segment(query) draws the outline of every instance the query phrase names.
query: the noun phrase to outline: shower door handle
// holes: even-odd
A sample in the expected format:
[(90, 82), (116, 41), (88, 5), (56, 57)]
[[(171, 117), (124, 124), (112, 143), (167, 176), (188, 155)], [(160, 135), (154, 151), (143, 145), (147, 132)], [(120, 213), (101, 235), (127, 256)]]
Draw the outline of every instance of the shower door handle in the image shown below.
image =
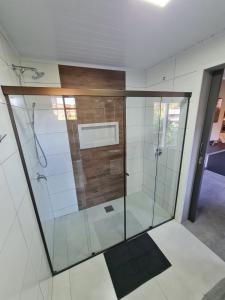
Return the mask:
[(157, 157), (161, 155), (162, 153), (162, 149), (160, 148), (156, 148), (155, 155), (155, 157)]

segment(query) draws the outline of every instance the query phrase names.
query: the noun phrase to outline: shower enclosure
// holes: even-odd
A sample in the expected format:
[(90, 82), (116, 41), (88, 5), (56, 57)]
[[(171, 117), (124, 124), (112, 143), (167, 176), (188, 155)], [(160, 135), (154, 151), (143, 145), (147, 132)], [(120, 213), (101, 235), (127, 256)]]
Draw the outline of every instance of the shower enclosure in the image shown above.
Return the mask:
[(190, 93), (110, 90), (84, 90), (59, 88), (25, 87), (6, 87), (2, 87), (7, 103), (35, 211), (52, 273), (56, 274), (113, 246), (174, 218), (182, 156)]

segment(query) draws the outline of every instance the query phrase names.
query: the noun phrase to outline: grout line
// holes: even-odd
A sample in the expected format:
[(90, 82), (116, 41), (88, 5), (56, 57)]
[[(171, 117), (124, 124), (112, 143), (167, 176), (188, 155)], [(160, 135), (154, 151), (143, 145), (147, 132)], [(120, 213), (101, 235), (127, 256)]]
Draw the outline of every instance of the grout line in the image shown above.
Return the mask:
[(162, 293), (165, 299), (165, 300), (169, 300), (166, 294), (162, 288), (157, 278), (157, 275), (155, 279), (156, 284), (159, 288), (159, 289)]
[(69, 274), (69, 282), (70, 296), (71, 300), (72, 300), (72, 289), (71, 284), (72, 286), (71, 275), (71, 270), (72, 269), (68, 270)]
[(16, 150), (12, 153), (6, 158), (2, 161), (1, 160), (0, 166), (4, 167), (3, 166), (4, 163), (5, 165), (5, 161), (6, 162), (11, 158), (13, 158), (11, 157), (17, 153), (19, 154), (18, 148), (16, 145)]
[(59, 175), (63, 175), (72, 173), (73, 175), (73, 170), (72, 169), (64, 172), (60, 172), (53, 175), (46, 175), (47, 179), (48, 178), (58, 177)]
[(2, 244), (2, 246), (0, 250), (0, 254), (2, 253), (5, 247), (5, 245), (9, 237), (12, 230), (12, 228), (16, 220), (18, 221), (17, 215), (15, 212), (15, 215), (11, 224), (7, 233), (7, 235), (6, 235)]

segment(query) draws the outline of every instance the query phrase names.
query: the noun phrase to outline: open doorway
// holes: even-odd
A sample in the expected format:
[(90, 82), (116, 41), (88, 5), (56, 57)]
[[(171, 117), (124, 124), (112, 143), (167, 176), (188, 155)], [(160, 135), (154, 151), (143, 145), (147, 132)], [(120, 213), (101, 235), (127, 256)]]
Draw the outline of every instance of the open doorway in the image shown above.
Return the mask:
[(197, 165), (190, 210), (189, 220), (183, 223), (186, 227), (213, 251), (225, 261), (225, 74), (223, 70), (219, 70), (212, 79), (210, 91), (203, 129), (202, 137)]

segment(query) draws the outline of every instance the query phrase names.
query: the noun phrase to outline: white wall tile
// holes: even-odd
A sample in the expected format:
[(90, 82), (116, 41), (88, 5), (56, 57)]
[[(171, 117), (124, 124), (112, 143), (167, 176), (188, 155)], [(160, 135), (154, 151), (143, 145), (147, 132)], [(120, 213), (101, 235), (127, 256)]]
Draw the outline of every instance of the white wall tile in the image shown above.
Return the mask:
[(145, 89), (146, 85), (147, 76), (147, 72), (144, 70), (127, 70), (126, 73), (126, 89)]
[(0, 104), (6, 104), (5, 96), (4, 95), (1, 88), (0, 89)]
[(40, 96), (42, 95), (35, 96), (31, 95), (29, 95), (24, 96), (27, 106), (31, 112), (33, 104), (34, 102), (35, 104), (35, 109), (36, 111), (41, 110), (52, 110), (59, 101), (60, 105), (64, 104), (63, 103), (63, 100), (61, 96), (45, 96), (47, 95)]
[(31, 240), (30, 252), (29, 250), (30, 257), (35, 273), (37, 280), (39, 280), (40, 273), (40, 269), (42, 257), (43, 249), (43, 243), (41, 238), (39, 229), (38, 225), (36, 225), (33, 231), (32, 242)]
[(5, 139), (0, 143), (0, 164), (3, 162), (18, 149), (16, 144), (14, 135), (7, 108), (5, 104), (0, 103), (0, 135), (4, 135), (5, 134), (7, 135)]
[(132, 126), (143, 126), (144, 124), (144, 116), (145, 112), (144, 107), (128, 107), (126, 110), (126, 123), (127, 127)]
[(48, 165), (45, 171), (46, 176), (56, 175), (61, 173), (65, 173), (73, 170), (71, 159), (71, 155), (69, 151), (68, 153), (59, 154), (51, 155), (47, 156)]
[(78, 210), (77, 201), (77, 197), (75, 188), (70, 190), (67, 190), (51, 195), (52, 206), (53, 206), (54, 211), (59, 210), (61, 210), (67, 207), (72, 207), (74, 212)]
[(158, 142), (157, 144), (157, 139), (155, 138), (154, 142), (151, 138), (146, 141), (145, 139), (144, 148), (144, 154), (143, 152), (144, 158), (149, 159), (155, 159), (155, 153), (157, 148)]
[(68, 137), (67, 133), (53, 133), (49, 134), (44, 134), (40, 135), (39, 133), (38, 137), (46, 155), (51, 155), (63, 153), (68, 153), (69, 146)]
[(6, 65), (5, 61), (2, 61), (0, 58), (0, 79), (1, 85), (18, 85), (18, 79), (10, 68)]
[(64, 110), (36, 110), (35, 113), (35, 125), (36, 133), (39, 134), (49, 133), (62, 132), (67, 132), (66, 119), (65, 121), (65, 117), (62, 121), (60, 117), (64, 116)]
[(36, 275), (34, 271), (33, 265), (31, 260), (29, 256), (27, 262), (23, 279), (23, 285), (21, 290), (20, 299), (22, 300), (37, 299), (37, 291), (39, 287), (39, 283), (36, 279)]
[(147, 177), (145, 173), (143, 176), (143, 185), (144, 191), (148, 193), (148, 194), (152, 197), (150, 198), (154, 200), (154, 196), (155, 184), (155, 177), (150, 176), (149, 174)]
[(18, 95), (9, 95), (10, 102), (13, 108), (15, 107), (18, 108), (16, 107), (20, 108), (24, 108), (24, 109), (26, 108), (26, 104), (24, 96)]
[[(106, 266), (105, 261), (103, 255), (99, 255), (91, 260), (85, 262), (74, 268), (70, 270), (70, 280), (71, 292), (72, 300), (79, 299), (89, 299), (96, 300), (100, 299), (115, 300), (117, 299), (116, 295), (112, 287), (112, 282)], [(87, 288), (87, 279), (88, 277), (89, 287)]]
[(24, 108), (14, 107), (13, 110), (14, 117), (16, 122), (16, 125), (20, 139), (21, 144), (27, 143), (32, 137), (33, 139), (33, 133), (27, 113)]
[(135, 172), (134, 174), (130, 174), (127, 178), (127, 194), (129, 195), (138, 192), (142, 190), (143, 176), (143, 172)]
[(77, 205), (73, 205), (71, 206), (67, 206), (59, 210), (55, 210), (54, 213), (55, 218), (56, 218), (70, 214), (71, 214), (78, 211), (78, 209)]
[(143, 126), (128, 126), (127, 129), (127, 141), (128, 143), (135, 142), (142, 142), (144, 138), (144, 133)]
[(28, 248), (30, 248), (33, 236), (33, 232), (35, 228), (36, 224), (35, 222), (36, 222), (35, 218), (36, 218), (31, 198), (29, 192), (27, 191), (23, 199), (18, 211), (18, 218), (22, 228), (27, 245)]
[(203, 55), (204, 48), (202, 43), (200, 43), (200, 44), (185, 51), (177, 55), (176, 60), (176, 72), (175, 76), (177, 77), (182, 75), (194, 72), (198, 70), (202, 64), (203, 62)]
[(9, 188), (16, 210), (18, 209), (24, 196), (27, 189), (27, 185), (19, 154), (18, 152), (15, 152), (11, 157), (2, 164), (4, 172), (5, 175), (8, 183)]
[(143, 171), (144, 169), (144, 174), (146, 174), (146, 176), (150, 176), (149, 175), (153, 177), (156, 175), (156, 171), (157, 163), (155, 158), (149, 159), (144, 158), (144, 166)]
[(74, 176), (73, 171), (61, 174), (60, 174), (53, 176), (49, 176), (48, 179), (48, 185), (50, 194), (53, 194), (68, 190), (73, 189), (75, 189)]
[[(40, 269), (40, 268), (50, 270), (46, 260), (41, 267), (38, 261), (40, 247), (43, 254), (43, 247), (36, 221), (33, 212), (33, 208), (28, 195), (27, 185), (10, 120), (4, 97), (0, 90), (0, 135), (7, 134), (7, 136), (0, 144), (0, 188), (1, 192), (0, 211), (0, 224), (1, 228), (0, 241), (0, 299), (9, 300), (19, 300), (32, 299), (47, 300), (46, 294), (43, 294), (39, 286), (40, 280), (34, 274), (35, 268)], [(19, 65), (19, 59), (17, 55), (7, 43), (6, 39), (0, 33), (0, 85), (18, 85), (18, 78), (8, 65), (15, 64)], [(22, 135), (22, 142), (26, 141), (30, 133), (28, 121), (25, 114), (23, 116), (24, 111), (21, 109), (17, 110), (21, 127), (19, 128)], [(15, 97), (13, 104), (24, 107), (23, 97)], [(32, 249), (32, 256), (28, 249), (30, 242), (33, 238), (36, 242)], [(32, 258), (32, 264), (28, 259), (28, 257)], [(51, 281), (50, 273), (47, 274)], [(35, 229), (32, 233), (33, 226)], [(16, 216), (16, 209), (18, 210)]]
[(136, 159), (134, 158), (143, 156), (143, 149), (144, 145), (143, 141), (138, 142), (138, 143), (134, 141), (132, 142), (127, 142), (127, 159)]
[(126, 97), (126, 106), (127, 108), (134, 107), (145, 107), (146, 99), (145, 97)]
[(165, 77), (165, 80), (169, 80), (173, 78), (175, 69), (174, 66), (175, 62), (174, 58), (169, 58), (171, 59), (166, 60), (161, 63), (154, 66), (147, 72), (147, 87), (149, 87), (153, 85), (163, 81)]
[(70, 287), (70, 283), (69, 272), (64, 272), (58, 275), (53, 278), (53, 291), (52, 300), (72, 300), (71, 296)]
[(28, 252), (24, 238), (21, 232), (19, 224), (17, 220), (15, 220), (12, 227), (4, 246), (0, 254), (0, 299), (19, 299), (18, 295), (19, 295), (22, 288), (24, 272), (25, 272), (27, 259), (28, 255)]
[(45, 224), (45, 222), (52, 219), (53, 217), (53, 211), (51, 206), (51, 202), (49, 200), (50, 198), (46, 181), (44, 180), (39, 181), (39, 183), (36, 179), (32, 178), (31, 181), (32, 188), (35, 196), (35, 199), (36, 203), (40, 218), (43, 224)]
[(2, 248), (11, 226), (16, 215), (16, 212), (13, 201), (9, 192), (7, 183), (1, 165), (0, 168), (0, 189), (1, 193), (0, 210), (0, 229), (1, 227), (0, 234), (0, 252)]
[(143, 154), (142, 156), (136, 157), (132, 159), (127, 159), (127, 170), (129, 174), (133, 174), (137, 172), (143, 172)]

